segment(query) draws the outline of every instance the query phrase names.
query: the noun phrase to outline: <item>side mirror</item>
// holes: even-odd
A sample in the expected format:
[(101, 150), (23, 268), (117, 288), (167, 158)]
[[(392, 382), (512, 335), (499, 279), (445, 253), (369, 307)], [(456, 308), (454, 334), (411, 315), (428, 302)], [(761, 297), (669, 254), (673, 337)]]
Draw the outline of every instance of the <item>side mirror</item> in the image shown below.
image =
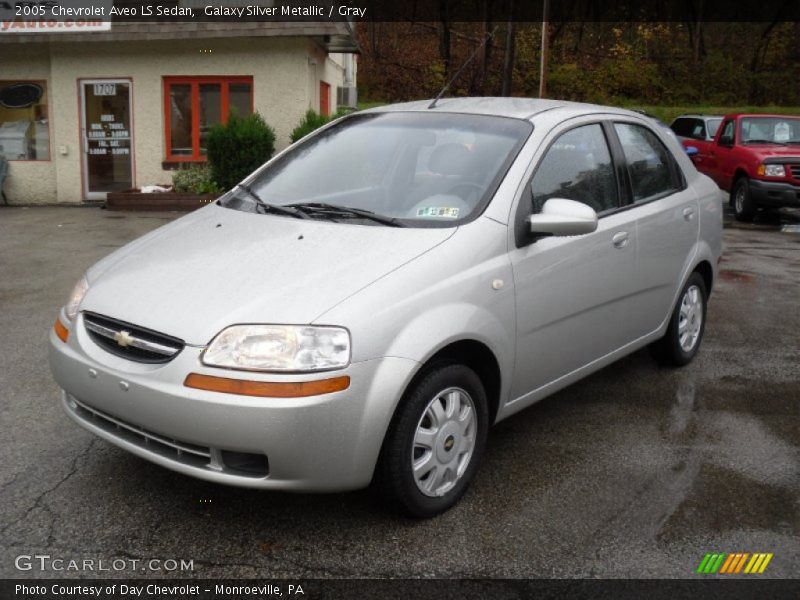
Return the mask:
[(686, 146), (685, 149), (686, 154), (691, 158), (693, 158), (699, 153), (699, 149), (697, 147), (691, 146)]
[(567, 199), (551, 198), (545, 202), (540, 213), (531, 215), (528, 219), (531, 233), (540, 235), (565, 236), (576, 236), (596, 231), (598, 220), (596, 212), (590, 207), (580, 202)]

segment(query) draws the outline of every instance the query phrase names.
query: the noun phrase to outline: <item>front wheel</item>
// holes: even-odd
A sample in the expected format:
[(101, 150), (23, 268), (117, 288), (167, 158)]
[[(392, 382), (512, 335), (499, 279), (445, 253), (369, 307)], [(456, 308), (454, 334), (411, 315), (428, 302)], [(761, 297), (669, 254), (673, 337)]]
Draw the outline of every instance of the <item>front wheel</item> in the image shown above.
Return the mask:
[(394, 418), (383, 447), (377, 475), (379, 489), (387, 503), (412, 516), (425, 518), (434, 516), (453, 506), (465, 492), (476, 471), (485, 446), (488, 429), (488, 405), (485, 391), (480, 379), (470, 368), (459, 364), (442, 364), (428, 370), (406, 394)]
[(757, 209), (757, 205), (753, 202), (750, 190), (749, 180), (745, 177), (741, 177), (736, 181), (731, 194), (731, 198), (735, 216), (738, 221), (745, 222), (751, 222), (755, 216)]
[(682, 290), (670, 320), (665, 336), (650, 346), (651, 353), (657, 361), (665, 365), (680, 366), (688, 364), (695, 356), (700, 346), (705, 326), (706, 314), (707, 292), (704, 279), (695, 271), (689, 278)]

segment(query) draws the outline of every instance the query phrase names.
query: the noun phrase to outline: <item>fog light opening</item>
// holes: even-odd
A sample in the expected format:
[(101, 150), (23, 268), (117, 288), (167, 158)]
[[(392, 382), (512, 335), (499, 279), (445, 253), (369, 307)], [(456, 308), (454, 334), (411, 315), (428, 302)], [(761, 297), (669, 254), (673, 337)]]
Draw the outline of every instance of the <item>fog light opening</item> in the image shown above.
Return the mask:
[(261, 454), (240, 452), (221, 450), (221, 456), (226, 470), (238, 473), (244, 475), (264, 477), (269, 474), (269, 469), (267, 456)]

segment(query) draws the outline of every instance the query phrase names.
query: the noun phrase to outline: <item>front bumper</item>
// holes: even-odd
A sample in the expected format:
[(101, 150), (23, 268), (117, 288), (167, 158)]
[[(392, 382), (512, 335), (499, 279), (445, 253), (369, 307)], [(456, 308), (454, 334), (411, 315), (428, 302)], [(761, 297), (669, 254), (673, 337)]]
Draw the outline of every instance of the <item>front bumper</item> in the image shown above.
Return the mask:
[[(61, 403), (69, 416), (91, 432), (141, 457), (184, 474), (215, 482), (246, 487), (300, 491), (340, 491), (364, 487), (370, 482), (384, 436), (397, 403), (418, 365), (415, 361), (390, 357), (354, 363), (339, 372), (301, 375), (254, 374), (204, 367), (199, 358), (202, 348), (186, 347), (173, 361), (160, 365), (136, 363), (110, 354), (96, 346), (85, 331), (81, 315), (71, 326), (67, 344), (51, 332), (49, 358), (53, 376), (64, 391)], [(189, 372), (272, 381), (302, 381), (340, 375), (350, 376), (350, 387), (344, 391), (304, 398), (268, 398), (243, 396), (193, 389), (182, 385)], [(226, 456), (264, 455), (267, 472), (250, 473), (237, 469)]]
[(765, 181), (754, 179), (750, 179), (750, 191), (751, 197), (755, 203), (762, 206), (779, 207), (800, 207), (800, 186), (793, 185), (789, 183), (781, 182)]

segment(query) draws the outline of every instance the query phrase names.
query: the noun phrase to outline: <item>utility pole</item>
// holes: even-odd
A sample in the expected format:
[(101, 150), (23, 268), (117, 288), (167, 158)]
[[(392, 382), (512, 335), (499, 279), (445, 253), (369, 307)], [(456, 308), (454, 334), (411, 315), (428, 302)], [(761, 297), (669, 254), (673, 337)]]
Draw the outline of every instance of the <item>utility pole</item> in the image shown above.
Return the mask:
[(501, 96), (510, 96), (512, 87), (513, 72), (515, 48), (516, 26), (513, 15), (514, 10), (513, 7), (514, 5), (513, 0), (510, 0), (509, 7), (509, 14), (507, 26), (507, 33), (502, 85)]
[(546, 97), (547, 91), (547, 69), (549, 53), (549, 34), (548, 30), (549, 10), (549, 0), (544, 0), (543, 9), (542, 34), (541, 43), (540, 72), (539, 97), (542, 98)]

